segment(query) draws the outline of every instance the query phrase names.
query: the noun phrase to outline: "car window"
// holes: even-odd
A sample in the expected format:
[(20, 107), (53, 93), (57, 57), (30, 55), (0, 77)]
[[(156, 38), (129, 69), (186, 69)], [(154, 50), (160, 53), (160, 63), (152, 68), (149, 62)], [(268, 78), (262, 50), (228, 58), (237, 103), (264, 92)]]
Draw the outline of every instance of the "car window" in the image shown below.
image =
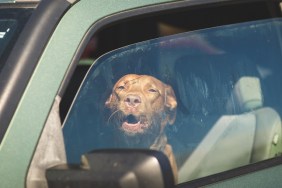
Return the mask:
[(6, 59), (18, 37), (18, 36), (23, 28), (33, 9), (12, 9), (14, 8), (7, 9), (4, 8), (0, 9), (0, 71), (4, 65)]
[(282, 87), (280, 83), (282, 64), (281, 41), (282, 19), (276, 18), (222, 26), (190, 32), (183, 33), (151, 40), (131, 45), (115, 50), (104, 55), (95, 61), (86, 76), (75, 99), (64, 123), (63, 128), (68, 163), (80, 163), (81, 155), (93, 150), (112, 148), (145, 148), (163, 151), (167, 156), (173, 156), (176, 165), (171, 163), (176, 172), (179, 183), (218, 173), (281, 155), (282, 148), (281, 141), (281, 125), (282, 101), (280, 97), (282, 93)]
[[(1, 7), (0, 8), (0, 73), (3, 77), (3, 67), (7, 65), (6, 62), (6, 61), (12, 50), (21, 32), (28, 20), (34, 9), (35, 8), (12, 8), (18, 5), (14, 4), (12, 5), (8, 4), (7, 4), (6, 8)], [(4, 135), (5, 135), (7, 128), (8, 127), (2, 124), (0, 126), (0, 143), (2, 140)], [(5, 80), (1, 80), (3, 83), (7, 81)]]
[[(135, 17), (127, 15), (132, 18), (123, 21), (111, 24), (92, 34), (85, 47), (86, 48), (79, 48), (82, 54), (79, 58), (79, 63), (75, 70), (73, 75), (66, 88), (60, 104), (60, 115), (62, 120), (64, 120), (76, 93), (88, 69), (95, 59), (108, 52), (131, 44), (143, 41), (175, 34), (212, 27), (224, 25), (271, 18), (276, 17), (280, 17), (281, 13), (278, 2), (260, 1), (253, 2), (245, 1), (233, 3), (221, 3), (214, 6), (186, 6), (192, 2), (181, 2), (179, 1), (181, 9), (161, 12), (152, 15)], [(171, 5), (166, 5), (161, 7), (167, 9)], [(195, 3), (206, 4), (203, 1)]]
[(17, 21), (12, 19), (2, 19), (1, 21), (0, 19), (0, 23), (1, 29), (0, 27), (1, 32), (0, 33), (1, 45), (0, 54), (2, 55), (5, 48), (10, 39), (8, 34), (11, 32), (14, 32), (14, 29), (17, 25)]

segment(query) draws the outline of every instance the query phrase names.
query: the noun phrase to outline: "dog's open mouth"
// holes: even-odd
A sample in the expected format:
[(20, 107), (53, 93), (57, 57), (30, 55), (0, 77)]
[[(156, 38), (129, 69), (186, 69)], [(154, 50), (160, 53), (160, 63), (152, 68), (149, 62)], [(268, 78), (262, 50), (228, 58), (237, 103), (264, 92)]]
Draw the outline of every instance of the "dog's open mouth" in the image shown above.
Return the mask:
[(133, 115), (129, 115), (125, 117), (123, 122), (122, 125), (122, 129), (127, 132), (132, 133), (140, 133), (144, 132), (144, 128), (147, 128), (148, 126), (148, 122), (147, 122), (145, 117), (137, 117)]

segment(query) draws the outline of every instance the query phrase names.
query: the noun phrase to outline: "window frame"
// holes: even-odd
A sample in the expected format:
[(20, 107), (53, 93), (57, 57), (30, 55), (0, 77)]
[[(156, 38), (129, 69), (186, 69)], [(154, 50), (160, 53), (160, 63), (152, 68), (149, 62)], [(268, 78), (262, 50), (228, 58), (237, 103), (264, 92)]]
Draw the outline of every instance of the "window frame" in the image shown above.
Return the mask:
[[(217, 174), (218, 175), (213, 175), (208, 178), (199, 178), (199, 181), (192, 181), (187, 183), (187, 185), (192, 186), (196, 185), (194, 187), (206, 185), (206, 183), (209, 184), (220, 181), (228, 179), (234, 177), (239, 176), (243, 174), (252, 172), (257, 170), (264, 169), (266, 166), (271, 167), (269, 166), (274, 166), (273, 161), (267, 161), (269, 162), (261, 163), (258, 165), (250, 165), (250, 167), (244, 167)], [(99, 60), (97, 60), (97, 63), (92, 67), (92, 71), (94, 71), (95, 67), (99, 66)], [(279, 157), (280, 160), (274, 160), (274, 161), (278, 162), (274, 164), (279, 164), (279, 161), (281, 162), (281, 157)], [(85, 81), (87, 81), (87, 78), (85, 78)], [(79, 112), (83, 112), (81, 111), (76, 111)], [(79, 125), (79, 121), (78, 123), (77, 125)], [(118, 48), (117, 51), (119, 51)], [(93, 95), (88, 95), (91, 96)], [(150, 44), (152, 44), (151, 42)], [(81, 93), (83, 93), (82, 91)], [(78, 98), (80, 98), (79, 96)], [(73, 124), (75, 125), (77, 124)], [(69, 138), (71, 138), (70, 136)], [(103, 60), (103, 57), (102, 58)], [(101, 64), (101, 61), (100, 62)], [(82, 87), (83, 89), (83, 86)]]
[[(251, 0), (247, 1), (241, 0), (234, 1), (230, 0), (217, 1), (209, 0), (200, 0), (196, 1), (185, 1), (166, 3), (158, 5), (154, 5), (147, 7), (140, 8), (119, 13), (106, 17), (98, 21), (91, 26), (81, 41), (78, 50), (76, 51), (70, 64), (70, 66), (58, 93), (62, 97), (69, 82), (81, 56), (87, 44), (93, 35), (104, 28), (110, 25), (129, 20), (134, 19), (141, 16), (148, 16), (165, 12), (182, 10), (187, 8), (192, 9), (198, 7), (206, 7), (227, 5), (229, 3), (233, 4), (237, 3), (260, 2), (264, 2), (260, 0)], [(217, 174), (206, 177), (201, 178), (177, 185), (177, 187), (197, 187), (216, 183), (220, 183), (225, 180), (229, 180), (229, 179), (252, 173), (256, 173), (257, 171), (261, 171), (282, 164), (282, 157), (278, 157), (276, 158), (270, 159), (253, 164), (241, 167)], [(273, 2), (281, 2), (277, 0), (273, 0)]]

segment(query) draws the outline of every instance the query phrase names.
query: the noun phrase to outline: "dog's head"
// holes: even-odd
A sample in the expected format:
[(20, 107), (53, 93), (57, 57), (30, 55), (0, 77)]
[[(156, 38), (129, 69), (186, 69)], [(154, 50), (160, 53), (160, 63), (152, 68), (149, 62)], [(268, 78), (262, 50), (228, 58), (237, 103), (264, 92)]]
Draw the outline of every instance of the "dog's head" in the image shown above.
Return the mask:
[(159, 134), (163, 131), (165, 125), (174, 123), (176, 115), (176, 111), (177, 103), (173, 89), (170, 86), (163, 83), (159, 80), (151, 76), (145, 75), (128, 74), (122, 77), (114, 86), (111, 94), (105, 103), (106, 106), (110, 109), (112, 113), (109, 118), (110, 121), (117, 125), (128, 135), (143, 134), (149, 131), (151, 132), (153, 130)]

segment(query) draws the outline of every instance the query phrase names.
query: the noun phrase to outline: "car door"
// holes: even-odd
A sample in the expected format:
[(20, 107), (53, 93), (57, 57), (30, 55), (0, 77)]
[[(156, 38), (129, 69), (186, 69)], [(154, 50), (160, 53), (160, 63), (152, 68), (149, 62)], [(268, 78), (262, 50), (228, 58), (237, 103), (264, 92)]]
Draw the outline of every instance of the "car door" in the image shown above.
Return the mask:
[[(67, 119), (64, 121), (64, 130), (68, 125), (68, 121), (73, 118), (77, 118), (75, 123), (70, 123), (73, 127), (78, 126), (77, 129), (73, 129), (74, 135), (79, 135), (80, 130), (82, 135), (76, 139), (80, 139), (84, 136), (85, 141), (77, 141), (73, 140), (74, 136), (70, 133), (66, 133), (70, 130), (65, 130), (65, 141), (66, 147), (70, 154), (67, 150), (67, 157), (69, 154), (69, 160), (73, 162), (74, 158), (80, 159), (78, 157), (88, 150), (107, 146), (91, 146), (87, 137), (88, 133), (94, 132), (96, 131), (86, 129), (84, 133), (77, 124), (86, 125), (85, 121), (102, 126), (104, 124), (99, 121), (99, 117), (94, 120), (89, 120), (94, 117), (87, 113), (98, 114), (102, 108), (103, 104), (109, 94), (110, 88), (114, 85), (114, 81), (119, 79), (114, 75), (120, 75), (128, 73), (136, 73), (140, 72), (152, 75), (156, 74), (154, 69), (158, 69), (160, 75), (159, 76), (168, 83), (173, 85), (178, 83), (176, 94), (178, 98), (179, 106), (188, 117), (190, 117), (187, 124), (195, 124), (196, 126), (190, 130), (182, 131), (183, 137), (187, 137), (198, 140), (199, 145), (195, 146), (192, 141), (189, 145), (188, 141), (184, 141), (184, 144), (188, 144), (191, 148), (187, 147), (184, 151), (186, 154), (187, 161), (183, 163), (184, 166), (180, 167), (180, 173), (182, 177), (180, 177), (179, 186), (196, 186), (205, 185), (217, 182), (220, 184), (214, 186), (221, 186), (219, 181), (225, 180), (231, 177), (235, 177), (240, 174), (241, 175), (247, 173), (254, 172), (253, 168), (263, 169), (262, 165), (271, 166), (273, 165), (269, 163), (279, 164), (279, 157), (268, 161), (267, 159), (280, 155), (281, 146), (278, 141), (273, 148), (271, 147), (265, 150), (270, 151), (269, 155), (262, 157), (261, 150), (257, 156), (256, 152), (258, 145), (263, 138), (257, 135), (261, 135), (261, 130), (265, 130), (264, 125), (257, 122), (262, 122), (261, 120), (266, 118), (256, 118), (261, 116), (261, 111), (253, 111), (258, 108), (272, 106), (273, 108), (266, 110), (269, 115), (266, 121), (272, 122), (274, 120), (268, 128), (275, 131), (265, 135), (267, 137), (271, 140), (275, 137), (276, 138), (280, 137), (281, 127), (279, 112), (277, 115), (277, 108), (270, 104), (270, 100), (261, 96), (267, 95), (261, 93), (262, 89), (269, 86), (261, 85), (261, 80), (258, 81), (257, 79), (265, 76), (261, 69), (261, 65), (257, 64), (257, 62), (259, 48), (253, 48), (254, 52), (250, 52), (241, 46), (234, 41), (251, 41), (250, 44), (255, 43), (256, 40), (252, 41), (249, 32), (243, 28), (241, 34), (231, 32), (220, 31), (220, 27), (216, 27), (219, 29), (214, 35), (219, 36), (232, 36), (229, 43), (227, 38), (220, 38), (209, 39), (209, 34), (204, 32), (210, 30), (206, 28), (211, 28), (217, 26), (222, 26), (223, 29), (226, 24), (226, 29), (234, 30), (239, 25), (229, 25), (236, 23), (244, 25), (248, 28), (255, 28), (259, 26), (254, 21), (258, 21), (270, 18), (280, 17), (279, 2), (269, 2), (257, 1), (256, 3), (252, 2), (239, 3), (234, 5), (227, 2), (221, 4), (217, 4), (214, 2), (202, 2), (198, 4), (187, 4), (186, 10), (184, 10), (185, 2), (167, 4), (176, 6), (165, 10), (161, 11), (155, 6), (157, 12), (159, 11), (157, 15), (154, 15), (147, 20), (144, 17), (144, 20), (138, 19), (138, 15), (132, 22), (128, 21), (126, 26), (134, 26), (133, 22), (142, 23), (141, 27), (145, 28), (149, 26), (153, 29), (154, 25), (149, 21), (154, 20), (157, 24), (159, 34), (151, 34), (147, 39), (168, 35), (180, 33), (179, 36), (187, 40), (178, 40), (173, 37), (157, 40), (150, 40), (140, 44), (135, 44), (137, 49), (140, 47), (143, 51), (150, 50), (156, 46), (163, 46), (172, 51), (164, 52), (160, 49), (147, 53), (145, 51), (140, 61), (139, 56), (129, 55), (127, 57), (127, 51), (129, 53), (131, 46), (123, 48), (108, 54), (98, 59), (94, 64), (92, 68), (88, 73), (88, 77), (86, 77), (80, 89), (82, 94), (78, 93)], [(110, 28), (106, 28), (104, 33), (101, 30), (101, 36), (105, 35), (104, 41), (102, 37), (99, 39), (106, 43), (110, 41), (106, 39), (113, 39), (114, 40), (109, 42), (118, 45), (114, 48), (118, 48), (119, 42), (115, 42), (115, 38), (110, 36), (116, 31), (120, 30), (114, 30), (118, 28), (125, 33), (130, 33), (131, 30), (126, 27), (122, 27), (122, 24), (118, 24)], [(227, 55), (225, 51), (229, 49), (221, 49), (213, 46), (205, 40), (211, 41), (222, 40), (229, 44), (233, 55)], [(98, 93), (85, 94), (91, 90), (88, 84), (97, 82), (97, 87), (93, 86), (93, 90), (101, 91), (100, 98)], [(179, 57), (187, 52), (182, 47), (186, 45), (192, 48), (190, 56), (181, 58)], [(121, 62), (120, 65), (115, 65), (103, 66), (102, 64), (107, 61), (102, 59), (107, 59), (108, 56), (115, 60), (107, 60), (114, 63)], [(193, 60), (200, 65), (190, 67), (183, 67), (183, 62), (189, 61)], [(153, 64), (157, 62), (151, 62), (151, 66), (147, 67), (141, 63), (146, 60), (149, 62), (154, 60), (159, 61), (162, 60), (158, 66)], [(104, 71), (105, 79), (102, 79), (103, 82), (95, 81), (94, 77), (99, 77)], [(180, 75), (194, 75), (194, 80), (184, 79)], [(230, 65), (223, 65), (219, 62), (229, 62), (237, 62), (236, 66)], [(206, 127), (210, 125), (212, 127), (208, 132), (198, 129), (200, 127)], [(99, 83), (104, 83), (108, 91), (100, 90)], [(206, 72), (202, 73), (200, 69), (205, 69), (204, 65), (214, 71)], [(224, 145), (230, 141), (223, 139), (222, 134), (231, 139), (231, 145)], [(210, 81), (201, 85), (200, 80), (196, 79), (198, 76), (201, 80), (203, 78)], [(186, 86), (182, 88), (181, 84), (193, 82), (195, 86)], [(220, 156), (216, 154), (207, 152), (205, 157), (204, 151), (209, 151), (209, 150), (221, 153)], [(250, 103), (243, 100), (247, 99), (252, 101), (254, 96), (259, 101)], [(211, 109), (215, 109), (216, 113), (207, 119), (208, 114), (212, 114)], [(250, 15), (248, 10), (251, 6), (255, 13), (250, 16)], [(136, 65), (126, 64), (126, 62), (132, 62), (133, 59), (137, 61)], [(189, 102), (190, 99), (185, 99), (188, 94), (195, 97)], [(190, 31), (195, 30), (197, 31), (192, 32), (186, 36), (184, 31)], [(228, 82), (229, 83), (215, 84), (220, 80)], [(217, 114), (219, 112), (225, 109), (224, 116)], [(92, 83), (88, 80), (91, 75), (91, 71), (93, 72)], [(233, 80), (229, 80), (229, 76), (233, 77), (233, 78), (238, 77), (237, 81)], [(77, 153), (75, 158), (71, 157), (72, 151)], [(99, 111), (90, 111), (91, 107), (98, 109), (100, 109)], [(268, 181), (279, 181), (278, 178), (272, 178)], [(170, 62), (176, 62), (178, 64), (171, 67)], [(239, 9), (242, 14), (238, 17), (236, 13)], [(200, 51), (198, 56), (192, 53), (196, 51)], [(207, 146), (213, 142), (218, 143), (213, 146)], [(83, 101), (82, 95), (90, 101)], [(94, 34), (92, 38), (95, 42), (95, 37), (100, 36)], [(218, 19), (223, 15), (229, 15), (222, 19)], [(267, 79), (263, 78), (263, 83), (267, 84)], [(240, 103), (234, 102), (235, 98), (239, 99)], [(236, 139), (244, 140), (244, 145)], [(128, 43), (124, 42), (130, 45), (130, 37), (124, 39), (129, 40)], [(243, 63), (250, 62), (246, 68)], [(232, 94), (228, 93), (234, 88), (236, 88)], [(174, 68), (179, 71), (170, 73)], [(263, 37), (270, 41), (275, 41), (267, 37)], [(157, 58), (159, 54), (164, 54), (159, 59)], [(249, 90), (244, 90), (246, 83)], [(229, 91), (221, 89), (230, 87)], [(205, 14), (212, 16), (207, 19)], [(211, 90), (207, 89), (210, 84), (212, 88)], [(230, 155), (223, 155), (225, 152), (230, 153)], [(89, 87), (88, 90), (84, 90), (83, 87)], [(222, 129), (223, 125), (228, 125), (226, 128)], [(236, 161), (236, 163), (232, 163), (230, 166), (230, 161)], [(247, 185), (248, 183), (242, 181), (243, 185)], [(170, 13), (171, 8), (175, 14)], [(234, 150), (235, 153), (231, 152), (234, 148), (238, 148)], [(167, 42), (165, 40), (171, 40), (171, 43)], [(254, 57), (250, 58), (250, 54), (254, 55)], [(99, 102), (102, 103), (97, 106), (95, 105)], [(246, 154), (244, 155), (238, 154), (241, 152)], [(178, 132), (171, 127), (172, 131)], [(252, 176), (248, 174), (245, 178)], [(253, 32), (260, 32), (259, 29)], [(107, 32), (111, 33), (110, 35), (105, 34)], [(221, 45), (229, 48), (225, 44)], [(191, 68), (191, 72), (186, 71)], [(98, 100), (94, 102), (96, 96)], [(232, 127), (232, 132), (228, 127)], [(241, 157), (236, 158), (236, 154)], [(265, 184), (270, 184), (267, 180)], [(146, 20), (148, 25), (144, 24)], [(245, 37), (240, 38), (242, 34)], [(215, 72), (224, 72), (224, 74)], [(215, 140), (215, 138), (220, 138), (219, 140)], [(210, 160), (212, 162), (203, 162)], [(259, 171), (258, 173), (263, 173), (263, 171)], [(255, 172), (253, 177), (257, 176)], [(237, 65), (242, 68), (238, 69)], [(105, 134), (102, 130), (100, 133)], [(238, 34), (238, 38), (234, 37)], [(204, 62), (208, 62), (206, 66)], [(252, 93), (251, 90), (257, 92)], [(269, 101), (265, 105), (265, 101)], [(214, 158), (217, 162), (213, 162)], [(241, 181), (239, 177), (237, 181)], [(176, 77), (176, 80), (171, 78)], [(81, 105), (81, 108), (76, 106)], [(184, 17), (186, 20), (182, 21)], [(192, 24), (193, 21), (197, 23)], [(269, 57), (273, 55), (266, 55)], [(188, 93), (184, 94), (186, 90)], [(207, 102), (205, 98), (209, 99)], [(100, 141), (94, 140), (98, 143)], [(263, 159), (265, 161), (260, 163)], [(202, 102), (205, 101), (203, 106)], [(243, 135), (242, 132), (246, 131)], [(72, 149), (68, 149), (69, 148), (75, 147)], [(181, 8), (177, 7), (181, 5)], [(108, 31), (114, 31), (113, 33)], [(103, 116), (101, 114), (97, 116)], [(75, 148), (81, 148), (79, 149), (73, 149)], [(207, 150), (203, 150), (204, 147)], [(270, 168), (266, 170), (272, 170)], [(198, 111), (200, 108), (201, 112)], [(244, 126), (245, 130), (242, 129)], [(68, 140), (71, 139), (70, 143)], [(255, 140), (258, 138), (259, 141)], [(242, 149), (240, 152), (239, 148)], [(136, 52), (137, 54), (141, 52)], [(96, 74), (94, 69), (96, 69)], [(231, 121), (226, 124), (226, 122)], [(185, 185), (184, 183), (188, 181)]]
[[(88, 43), (99, 33), (101, 37), (102, 42), (111, 43), (108, 38), (116, 33), (108, 32), (112, 29), (126, 23), (131, 23), (126, 26), (134, 26), (133, 22), (137, 19), (137, 23), (145, 23), (149, 20), (153, 20), (159, 25), (154, 25), (157, 29), (157, 33), (151, 34), (141, 40), (156, 38), (161, 36), (179, 33), (184, 33), (188, 31), (213, 27), (216, 26), (258, 20), (280, 16), (279, 1), (273, 1), (269, 2), (263, 1), (255, 1), (235, 3), (228, 1), (183, 1), (159, 4), (161, 1), (140, 2), (134, 1), (124, 3), (117, 3), (113, 1), (106, 5), (101, 1), (91, 1), (83, 0), (74, 4), (65, 14), (56, 28), (46, 47), (32, 76), (24, 96), (18, 106), (17, 112), (14, 116), (9, 127), (17, 133), (12, 137), (12, 134), (6, 137), (8, 145), (4, 147), (24, 148), (23, 164), (21, 166), (21, 170), (11, 178), (6, 181), (10, 183), (13, 178), (21, 177), (22, 182), (17, 181), (17, 186), (23, 186), (24, 177), (38, 139), (43, 128), (52, 105), (56, 96), (61, 96), (63, 101), (67, 99), (66, 91), (68, 84), (72, 84), (72, 75), (78, 64)], [(257, 164), (238, 169), (228, 173), (224, 172), (216, 175), (193, 181), (178, 186), (196, 186), (209, 184), (254, 171), (258, 168), (264, 168), (278, 163), (276, 158), (260, 165)], [(266, 175), (274, 177), (268, 171), (280, 170), (279, 166), (276, 168), (268, 168), (253, 174), (249, 174), (239, 179), (233, 179), (236, 181), (226, 181), (218, 186), (240, 182), (244, 185), (251, 182), (256, 178)], [(196, 41), (192, 40), (192, 44), (208, 53), (222, 53), (219, 49), (212, 48), (204, 43), (201, 37), (196, 37)], [(123, 45), (127, 45), (136, 42), (140, 42), (135, 40), (140, 33), (138, 33), (134, 39), (130, 40), (129, 36), (117, 35), (114, 39), (119, 36), (120, 41), (114, 43), (113, 48), (117, 48)], [(12, 156), (12, 150), (4, 154), (7, 157), (14, 156), (10, 159), (17, 160), (20, 155)], [(23, 138), (21, 142), (13, 143), (14, 137), (19, 137)], [(279, 181), (279, 178), (267, 179), (266, 184), (273, 181)], [(67, 103), (62, 109), (69, 110), (70, 103)], [(67, 112), (61, 112), (61, 117), (63, 121)], [(121, 33), (126, 33), (127, 29), (122, 30), (127, 27), (121, 27)], [(251, 6), (254, 12), (250, 15), (248, 10)], [(111, 45), (106, 46), (106, 51), (112, 50)], [(29, 129), (24, 129), (22, 125), (28, 125)], [(238, 9), (242, 11), (239, 17), (237, 13)], [(184, 24), (182, 18), (189, 19)], [(225, 17), (221, 16), (228, 14), (231, 18)], [(25, 147), (27, 143), (31, 143), (29, 147)], [(39, 103), (44, 98), (44, 104)], [(185, 105), (180, 106), (185, 111)], [(82, 66), (89, 66), (80, 62)], [(123, 41), (121, 36), (126, 37)], [(219, 18), (224, 18), (218, 22)], [(210, 105), (214, 104), (210, 101)], [(186, 183), (186, 180), (181, 182)], [(171, 16), (175, 14), (178, 16)], [(133, 21), (129, 22), (131, 18)]]

